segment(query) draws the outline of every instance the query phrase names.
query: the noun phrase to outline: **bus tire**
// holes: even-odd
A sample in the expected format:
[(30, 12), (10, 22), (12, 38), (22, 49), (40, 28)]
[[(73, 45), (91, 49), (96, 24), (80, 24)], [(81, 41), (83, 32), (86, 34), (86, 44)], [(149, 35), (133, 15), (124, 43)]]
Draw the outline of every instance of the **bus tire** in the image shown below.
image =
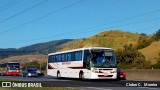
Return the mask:
[(79, 79), (82, 80), (84, 80), (84, 75), (83, 71), (80, 71), (79, 75)]
[(60, 71), (57, 71), (57, 78), (61, 78), (61, 76)]

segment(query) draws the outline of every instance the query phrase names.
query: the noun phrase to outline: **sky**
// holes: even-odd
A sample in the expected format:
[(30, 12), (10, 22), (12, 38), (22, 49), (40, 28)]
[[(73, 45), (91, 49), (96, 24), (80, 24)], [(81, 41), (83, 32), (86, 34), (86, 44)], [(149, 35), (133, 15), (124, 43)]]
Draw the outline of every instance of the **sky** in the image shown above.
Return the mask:
[(160, 0), (0, 0), (0, 48), (18, 48), (38, 43), (46, 42), (54, 40), (67, 39), (73, 39), (86, 38), (94, 35), (104, 31), (113, 30), (122, 30), (127, 32), (140, 33), (145, 33), (150, 35), (156, 32), (160, 27), (160, 10), (159, 3), (160, 5)]

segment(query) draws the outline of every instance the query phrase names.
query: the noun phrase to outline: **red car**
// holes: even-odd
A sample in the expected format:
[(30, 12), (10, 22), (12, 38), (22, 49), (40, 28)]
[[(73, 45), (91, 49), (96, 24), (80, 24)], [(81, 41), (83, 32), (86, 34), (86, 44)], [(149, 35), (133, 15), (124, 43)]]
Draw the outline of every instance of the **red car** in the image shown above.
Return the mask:
[(118, 69), (117, 72), (117, 79), (120, 80), (126, 80), (126, 72), (125, 74), (124, 70)]

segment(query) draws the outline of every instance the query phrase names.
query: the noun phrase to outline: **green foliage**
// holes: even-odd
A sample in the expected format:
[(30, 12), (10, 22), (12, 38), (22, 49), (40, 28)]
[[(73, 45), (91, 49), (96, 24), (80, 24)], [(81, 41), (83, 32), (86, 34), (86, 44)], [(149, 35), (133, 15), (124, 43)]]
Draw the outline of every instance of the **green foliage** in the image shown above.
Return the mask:
[(38, 61), (33, 61), (31, 62), (25, 63), (24, 67), (21, 69), (32, 68), (39, 68), (40, 67), (40, 63), (39, 65)]
[(160, 69), (160, 52), (157, 58), (156, 57), (157, 63), (151, 66), (155, 69)]
[(30, 68), (38, 68), (40, 70), (45, 70), (46, 68), (47, 63), (45, 62), (41, 63), (37, 61), (34, 61), (30, 62), (24, 64), (26, 65), (23, 65), (22, 69), (25, 70), (23, 69)]
[(126, 43), (123, 47), (123, 49), (120, 49), (116, 51), (118, 63), (119, 68), (127, 69), (131, 69), (135, 68), (136, 70), (136, 68), (140, 69), (145, 68), (151, 68), (146, 65), (151, 64), (149, 62), (145, 61), (145, 57), (139, 52), (138, 51), (132, 44), (127, 45)]
[(119, 62), (117, 66), (119, 67), (117, 68), (124, 69), (131, 69), (133, 67), (130, 65), (126, 65), (126, 63), (124, 62)]
[(160, 28), (158, 31), (157, 30), (155, 34), (153, 34), (153, 39), (157, 41), (160, 40)]
[(158, 60), (157, 63), (152, 66), (154, 69), (160, 69), (160, 60)]
[(140, 38), (139, 36), (139, 39), (137, 43), (137, 46), (136, 46), (138, 50), (146, 47), (150, 45), (153, 41), (153, 39), (151, 38), (147, 38), (146, 34), (145, 37), (143, 34)]
[(47, 62), (43, 62), (45, 63), (41, 63), (41, 70), (46, 70)]

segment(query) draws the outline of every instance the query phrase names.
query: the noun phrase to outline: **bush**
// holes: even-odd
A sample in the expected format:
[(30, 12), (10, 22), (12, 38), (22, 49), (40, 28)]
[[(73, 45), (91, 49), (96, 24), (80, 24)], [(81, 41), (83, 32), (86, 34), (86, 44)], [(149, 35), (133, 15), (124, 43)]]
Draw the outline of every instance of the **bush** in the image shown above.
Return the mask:
[(42, 63), (40, 63), (37, 61), (31, 61), (33, 62), (24, 63), (26, 64), (22, 67), (22, 71), (23, 70), (27, 68), (38, 68), (40, 70), (45, 70), (46, 68), (46, 62)]
[(137, 43), (137, 46), (136, 46), (138, 50), (146, 47), (150, 45), (153, 41), (153, 39), (151, 38), (146, 37), (148, 36), (143, 36), (139, 37), (139, 39)]
[(118, 68), (123, 69), (131, 69), (132, 67), (132, 65), (128, 65), (124, 62), (120, 62), (117, 64)]
[(120, 49), (116, 51), (118, 63), (118, 67), (120, 68), (127, 69), (139, 69), (146, 68), (150, 68), (150, 62), (147, 62), (145, 59), (144, 55), (143, 55), (139, 52), (138, 51), (132, 44), (127, 45), (126, 43), (123, 47), (123, 49)]
[(160, 60), (158, 60), (156, 64), (155, 64), (151, 66), (155, 69), (160, 69)]
[(160, 40), (160, 28), (158, 31), (157, 30), (155, 34), (153, 34), (153, 39), (157, 41)]
[(160, 52), (157, 58), (156, 57), (157, 63), (151, 66), (155, 69), (160, 69)]

